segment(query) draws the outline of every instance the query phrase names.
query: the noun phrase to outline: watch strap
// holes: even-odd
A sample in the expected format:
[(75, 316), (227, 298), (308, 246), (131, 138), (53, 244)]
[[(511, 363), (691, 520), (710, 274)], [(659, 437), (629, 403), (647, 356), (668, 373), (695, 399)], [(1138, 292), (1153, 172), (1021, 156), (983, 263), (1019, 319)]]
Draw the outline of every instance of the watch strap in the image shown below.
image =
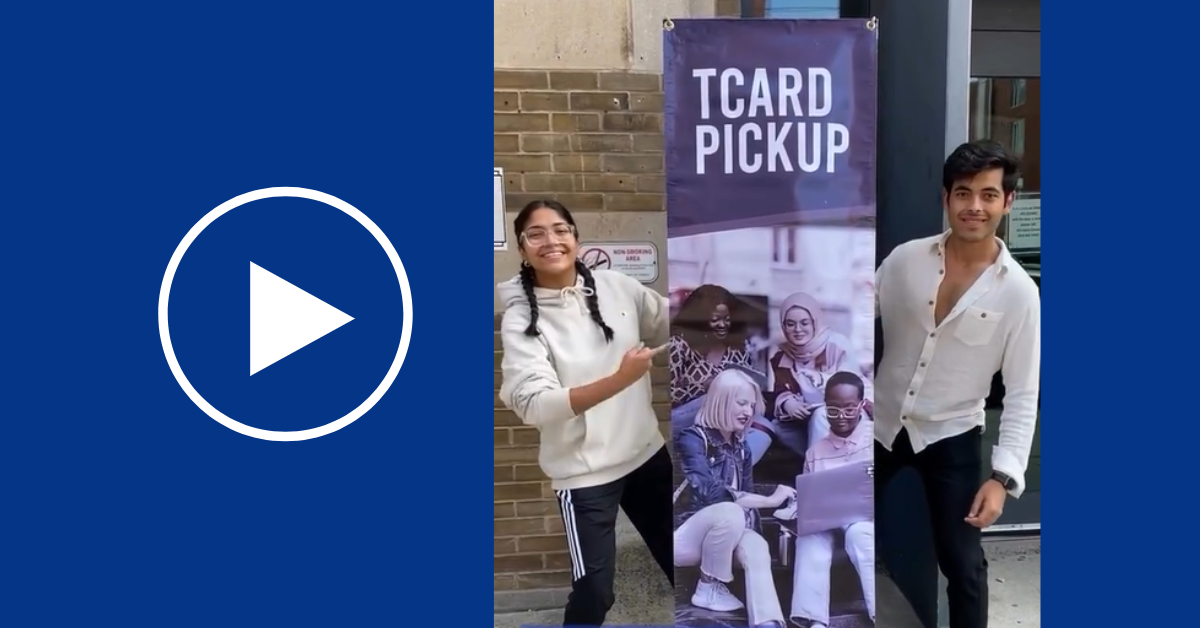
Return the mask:
[(990, 477), (1002, 485), (1007, 490), (1012, 490), (1016, 488), (1016, 484), (1015, 480), (1003, 473), (997, 471), (993, 471)]

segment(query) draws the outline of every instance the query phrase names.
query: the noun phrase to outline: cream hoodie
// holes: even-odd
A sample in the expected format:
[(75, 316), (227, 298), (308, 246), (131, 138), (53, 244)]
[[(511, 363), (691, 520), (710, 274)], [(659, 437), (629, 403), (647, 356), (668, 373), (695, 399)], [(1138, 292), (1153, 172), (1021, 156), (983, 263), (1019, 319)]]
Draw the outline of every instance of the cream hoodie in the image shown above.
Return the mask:
[(503, 345), (501, 400), (524, 422), (540, 430), (539, 464), (558, 491), (603, 485), (622, 478), (651, 458), (664, 444), (653, 409), (649, 375), (579, 416), (571, 409), (568, 389), (592, 383), (616, 372), (625, 353), (642, 342), (650, 348), (669, 341), (669, 308), (667, 299), (629, 277), (615, 271), (597, 270), (592, 272), (601, 315), (615, 335), (609, 344), (599, 326), (590, 318), (583, 281), (562, 290), (534, 289), (539, 305), (538, 337), (524, 335), (532, 314), (519, 276), (496, 286), (505, 308), (500, 331)]

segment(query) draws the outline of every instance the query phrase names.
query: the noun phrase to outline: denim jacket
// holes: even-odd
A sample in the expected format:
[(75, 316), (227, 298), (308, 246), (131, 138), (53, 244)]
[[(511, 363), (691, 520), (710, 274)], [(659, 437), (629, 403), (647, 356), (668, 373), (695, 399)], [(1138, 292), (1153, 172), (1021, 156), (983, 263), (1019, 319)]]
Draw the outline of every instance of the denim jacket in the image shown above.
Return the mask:
[[(751, 452), (742, 439), (727, 444), (719, 431), (699, 426), (692, 426), (680, 432), (676, 438), (675, 454), (680, 460), (685, 478), (689, 485), (685, 494), (689, 496), (688, 502), (678, 507), (676, 525), (680, 525), (692, 515), (708, 506), (724, 502), (735, 502), (737, 498), (730, 486), (735, 486), (737, 491), (747, 493), (754, 492)], [(759, 522), (757, 511), (745, 508), (747, 528), (757, 530)]]

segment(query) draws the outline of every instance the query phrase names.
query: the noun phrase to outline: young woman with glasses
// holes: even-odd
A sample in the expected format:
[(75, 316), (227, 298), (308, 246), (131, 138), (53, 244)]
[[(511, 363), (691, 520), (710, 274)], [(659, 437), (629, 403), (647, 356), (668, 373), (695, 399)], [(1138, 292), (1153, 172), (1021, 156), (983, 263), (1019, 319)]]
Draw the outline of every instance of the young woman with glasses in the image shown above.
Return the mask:
[(591, 271), (578, 260), (578, 228), (568, 209), (556, 201), (542, 200), (527, 204), (514, 220), (522, 263), (519, 275), (496, 286), (505, 308), (501, 326), (503, 348), (501, 401), (526, 423), (540, 431), (539, 463), (558, 497), (572, 565), (572, 590), (565, 609), (564, 626), (600, 626), (614, 602), (615, 536), (618, 509), (624, 510), (672, 585), (672, 465), (653, 410), (649, 372), (653, 357), (667, 347), (669, 308), (667, 299), (617, 271)]

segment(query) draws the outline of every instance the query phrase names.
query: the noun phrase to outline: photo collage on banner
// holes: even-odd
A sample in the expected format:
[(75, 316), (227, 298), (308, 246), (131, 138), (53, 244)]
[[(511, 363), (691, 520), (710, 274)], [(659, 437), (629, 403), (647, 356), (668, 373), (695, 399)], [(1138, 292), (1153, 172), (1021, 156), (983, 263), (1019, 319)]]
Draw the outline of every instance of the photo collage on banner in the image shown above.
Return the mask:
[(676, 467), (675, 500), (676, 625), (697, 628), (800, 625), (854, 628), (873, 626), (875, 616), (872, 379), (873, 374), (877, 37), (874, 20), (680, 20), (664, 24), (664, 69), (668, 226), (668, 264), (672, 313), (670, 357), (672, 448)]

